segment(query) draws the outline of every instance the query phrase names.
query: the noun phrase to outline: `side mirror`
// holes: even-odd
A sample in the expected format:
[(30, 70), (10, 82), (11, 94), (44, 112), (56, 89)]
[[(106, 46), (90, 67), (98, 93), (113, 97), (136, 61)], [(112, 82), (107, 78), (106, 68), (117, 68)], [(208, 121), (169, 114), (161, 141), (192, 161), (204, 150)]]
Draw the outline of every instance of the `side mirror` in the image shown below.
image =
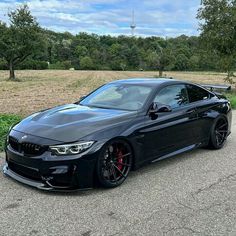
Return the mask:
[(149, 111), (149, 114), (150, 116), (155, 115), (158, 113), (158, 107), (157, 103), (153, 103)]
[(170, 106), (166, 105), (162, 105), (158, 107), (158, 111), (156, 112), (160, 113), (167, 112), (171, 112), (172, 110)]
[(171, 112), (172, 111), (171, 107), (167, 105), (155, 103), (154, 102), (150, 110), (149, 111), (149, 115), (151, 116), (155, 116), (158, 114), (156, 113), (160, 113)]

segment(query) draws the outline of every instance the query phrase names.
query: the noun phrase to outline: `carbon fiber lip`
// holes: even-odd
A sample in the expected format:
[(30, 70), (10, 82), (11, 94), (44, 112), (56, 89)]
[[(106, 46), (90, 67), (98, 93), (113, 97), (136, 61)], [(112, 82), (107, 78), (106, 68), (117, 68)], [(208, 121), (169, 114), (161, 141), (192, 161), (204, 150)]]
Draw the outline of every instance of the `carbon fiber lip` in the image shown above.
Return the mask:
[(34, 187), (39, 189), (42, 190), (52, 191), (53, 189), (53, 188), (46, 185), (41, 182), (39, 182), (32, 180), (26, 178), (21, 176), (14, 172), (10, 169), (9, 168), (7, 162), (3, 167), (3, 173), (7, 176), (12, 178), (17, 181), (26, 185)]
[(71, 189), (67, 188), (62, 188), (51, 185), (47, 180), (45, 184), (44, 183), (29, 179), (21, 176), (14, 172), (9, 168), (7, 163), (5, 163), (3, 167), (3, 172), (7, 177), (11, 177), (14, 180), (21, 183), (38, 189), (41, 190), (55, 192), (66, 192), (85, 191), (93, 189), (91, 188)]

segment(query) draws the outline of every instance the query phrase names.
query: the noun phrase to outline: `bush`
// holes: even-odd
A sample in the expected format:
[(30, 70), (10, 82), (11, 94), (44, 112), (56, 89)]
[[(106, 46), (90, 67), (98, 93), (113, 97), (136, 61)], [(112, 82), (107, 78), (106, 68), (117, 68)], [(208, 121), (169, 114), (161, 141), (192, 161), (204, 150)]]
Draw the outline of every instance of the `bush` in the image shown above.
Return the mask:
[(7, 63), (4, 59), (0, 59), (0, 70), (7, 70), (7, 68), (8, 70)]
[(236, 96), (231, 99), (231, 104), (233, 109), (236, 109)]
[(231, 103), (232, 108), (235, 109), (236, 109), (236, 92), (232, 93), (229, 93), (225, 94)]
[(91, 70), (95, 69), (95, 66), (92, 59), (90, 57), (86, 56), (82, 58), (81, 57), (80, 64), (80, 69), (85, 70)]
[(189, 65), (189, 60), (184, 54), (180, 54), (178, 55), (177, 55), (175, 64), (175, 68), (174, 69), (178, 71), (186, 71), (188, 69)]
[(8, 132), (10, 127), (21, 120), (21, 117), (20, 117), (16, 115), (10, 115), (0, 114), (0, 151), (3, 151), (4, 149), (4, 147), (6, 136)]
[(59, 62), (60, 61), (57, 62), (49, 65), (49, 69), (59, 70), (63, 70), (65, 69), (67, 70), (73, 67), (71, 61), (67, 61)]
[(106, 65), (101, 65), (97, 68), (100, 70), (108, 71), (112, 69), (108, 66)]
[(71, 61), (63, 61), (62, 63), (64, 67), (64, 69), (68, 70), (73, 67)]
[(49, 64), (49, 69), (55, 70), (53, 69), (58, 70), (56, 69), (60, 70), (64, 69), (63, 64), (60, 62), (55, 62), (57, 63)]
[(16, 67), (16, 69), (21, 69), (25, 70), (23, 69), (39, 70), (43, 70), (48, 69), (48, 63), (44, 61), (32, 60), (27, 60), (23, 62)]

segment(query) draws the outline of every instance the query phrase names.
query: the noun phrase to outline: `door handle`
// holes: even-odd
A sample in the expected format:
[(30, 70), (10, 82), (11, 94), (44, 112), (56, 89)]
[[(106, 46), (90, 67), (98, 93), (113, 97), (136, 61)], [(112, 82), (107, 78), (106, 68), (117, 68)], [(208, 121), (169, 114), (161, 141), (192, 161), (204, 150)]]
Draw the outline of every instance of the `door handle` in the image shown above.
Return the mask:
[(193, 109), (187, 110), (186, 113), (188, 114), (192, 114), (196, 113), (196, 109), (195, 108)]

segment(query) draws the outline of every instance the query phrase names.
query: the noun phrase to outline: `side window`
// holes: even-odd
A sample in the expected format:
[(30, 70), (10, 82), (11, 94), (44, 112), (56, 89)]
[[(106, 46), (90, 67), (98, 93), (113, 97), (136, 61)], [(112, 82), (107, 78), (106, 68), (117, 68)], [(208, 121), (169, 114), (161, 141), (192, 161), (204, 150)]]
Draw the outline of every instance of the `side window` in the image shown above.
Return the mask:
[(210, 93), (203, 89), (197, 86), (193, 85), (187, 85), (187, 89), (188, 93), (189, 101), (191, 103), (199, 101), (208, 99), (212, 97), (212, 95)]
[(169, 105), (172, 109), (180, 107), (189, 103), (188, 100), (187, 92), (186, 87), (185, 85), (172, 85), (164, 88), (159, 92), (154, 100), (154, 102), (160, 103), (164, 105)]

